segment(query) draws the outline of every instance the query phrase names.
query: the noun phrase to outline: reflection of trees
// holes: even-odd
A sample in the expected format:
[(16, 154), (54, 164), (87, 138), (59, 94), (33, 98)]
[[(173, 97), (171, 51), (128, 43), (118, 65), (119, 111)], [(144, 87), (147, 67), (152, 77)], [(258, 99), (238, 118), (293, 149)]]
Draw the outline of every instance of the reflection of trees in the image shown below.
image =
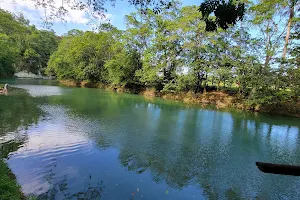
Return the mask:
[[(0, 138), (5, 138), (0, 145), (2, 154), (6, 157), (9, 153), (17, 150), (24, 144), (27, 139), (27, 135), (26, 132), (30, 125), (38, 122), (40, 116), (43, 112), (40, 108), (44, 110), (44, 106), (36, 106), (39, 104), (47, 103), (48, 97), (34, 98), (19, 89), (17, 94), (10, 93), (11, 96), (3, 96), (3, 99), (0, 98), (0, 119), (2, 120), (0, 126), (1, 127)], [(104, 186), (102, 181), (95, 181), (95, 177), (92, 182), (92, 174), (86, 179), (84, 179), (84, 185), (78, 189), (78, 187), (71, 187), (72, 181), (68, 180), (73, 177), (66, 175), (60, 176), (61, 173), (66, 173), (65, 169), (60, 168), (56, 157), (51, 158), (53, 159), (47, 161), (46, 165), (43, 165), (43, 176), (46, 186), (40, 188), (48, 190), (39, 195), (32, 195), (39, 199), (100, 199), (103, 193)], [(56, 110), (52, 110), (56, 115), (52, 116), (47, 114), (47, 117), (52, 117), (57, 118), (58, 115), (63, 113), (57, 113), (58, 109)], [(39, 169), (40, 160), (33, 162), (35, 168)], [(35, 172), (34, 176), (40, 176), (39, 172)], [(30, 162), (31, 161), (25, 161), (25, 166)], [(44, 112), (48, 112), (46, 108)], [(11, 138), (7, 136), (11, 134)], [(48, 120), (47, 122), (43, 124), (48, 124)], [(22, 169), (27, 169), (26, 167)], [(48, 184), (49, 190), (47, 187)]]
[[(175, 116), (179, 116), (180, 109), (169, 109), (162, 106), (160, 113), (160, 119), (157, 125), (157, 129), (152, 134), (148, 132), (132, 140), (132, 132), (122, 132), (125, 136), (118, 142), (121, 147), (119, 157), (122, 164), (130, 170), (140, 173), (147, 170), (151, 172), (154, 180), (158, 182), (164, 181), (170, 186), (177, 189), (181, 189), (190, 184), (199, 185), (204, 189), (207, 198), (211, 199), (226, 198), (233, 199), (252, 198), (259, 197), (264, 199), (267, 198), (276, 197), (276, 193), (267, 193), (264, 191), (273, 191), (272, 184), (278, 177), (272, 178), (266, 177), (257, 170), (254, 163), (259, 159), (276, 162), (296, 162), (300, 163), (300, 158), (295, 154), (290, 154), (288, 150), (285, 152), (285, 146), (279, 146), (276, 150), (271, 142), (271, 138), (265, 137), (264, 128), (267, 125), (258, 121), (235, 118), (225, 121), (225, 114), (219, 113), (214, 113), (211, 119), (212, 127), (200, 126), (208, 117), (202, 117), (202, 111), (197, 112), (194, 110), (189, 110), (183, 121), (183, 128), (178, 133)], [(286, 179), (279, 184), (283, 187), (291, 182), (300, 185), (295, 179)], [(137, 121), (133, 121), (130, 126), (136, 127)], [(138, 125), (145, 127), (150, 121)], [(290, 198), (293, 198), (295, 193), (290, 193)], [(226, 113), (226, 118), (231, 116)], [(283, 157), (277, 156), (284, 153)], [(299, 141), (295, 147), (299, 147)], [(232, 127), (226, 129), (227, 126)], [(177, 137), (181, 137), (179, 141)]]
[(71, 194), (69, 189), (68, 186), (69, 181), (68, 181), (66, 176), (65, 176), (59, 181), (54, 182), (56, 183), (51, 183), (53, 179), (49, 179), (51, 187), (48, 191), (40, 195), (36, 196), (36, 198), (41, 200), (64, 199), (80, 199), (97, 200), (101, 199), (102, 194), (104, 191), (103, 181), (100, 181), (96, 184), (92, 184), (92, 179), (90, 174), (87, 184), (86, 182), (82, 191), (77, 191)]
[[(96, 89), (76, 88), (69, 93), (65, 95), (54, 96), (48, 97), (50, 103), (57, 104), (63, 104), (73, 110), (72, 114), (86, 115), (93, 118), (99, 119), (112, 117), (116, 118), (121, 115), (123, 115), (128, 111), (132, 111), (132, 109), (141, 107), (145, 108), (148, 104), (144, 97), (136, 95), (125, 94), (120, 94), (109, 92), (104, 92)], [(179, 107), (179, 104), (175, 104), (168, 107), (172, 107), (175, 109)], [(165, 107), (169, 104), (164, 103)]]
[[(266, 115), (256, 115), (245, 113), (231, 113), (192, 109), (180, 109), (174, 105), (164, 104), (149, 104), (140, 97), (134, 97), (130, 95), (120, 95), (108, 93), (97, 94), (97, 90), (76, 90), (70, 95), (50, 98), (52, 103), (68, 105), (72, 110), (72, 114), (79, 115), (86, 115), (101, 122), (101, 132), (92, 132), (88, 135), (94, 139), (99, 146), (110, 144), (119, 149), (119, 161), (129, 170), (138, 173), (150, 172), (153, 179), (158, 182), (165, 182), (170, 186), (176, 189), (181, 189), (191, 184), (203, 188), (207, 199), (250, 199), (259, 198), (263, 199), (278, 198), (278, 193), (274, 192), (274, 182), (278, 188), (292, 184), (300, 186), (299, 181), (288, 177), (265, 176), (255, 167), (255, 162), (259, 160), (269, 162), (300, 163), (300, 158), (296, 156), (300, 154), (298, 136), (294, 142), (287, 136), (293, 127), (299, 130), (299, 122), (292, 118), (287, 121), (280, 117), (270, 117)], [(275, 137), (276, 130), (275, 126), (282, 126), (286, 124), (290, 125), (282, 133), (284, 142), (278, 143)], [(296, 193), (295, 188), (287, 189), (288, 193), (286, 197), (292, 199)]]
[(4, 138), (4, 141), (0, 141), (1, 153), (3, 157), (6, 157), (9, 153), (17, 150), (22, 143), (23, 145), (25, 138), (26, 140), (26, 135), (21, 135), (21, 133), (14, 133), (19, 128), (23, 128), (25, 129), (32, 124), (37, 122), (41, 114), (41, 110), (37, 106), (34, 98), (23, 90), (19, 89), (17, 91), (13, 91), (7, 96), (0, 95), (0, 136)]
[(32, 123), (36, 123), (41, 113), (39, 109), (38, 109), (35, 101), (33, 97), (32, 97), (22, 90), (20, 89), (18, 93), (14, 93), (7, 96), (0, 95), (0, 120), (0, 134), (5, 134), (9, 132), (17, 130), (17, 128), (21, 126), (26, 127)]
[(19, 149), (20, 145), (22, 145), (26, 139), (25, 135), (21, 140), (15, 141), (12, 142), (12, 141), (1, 142), (0, 145), (0, 159), (2, 158), (6, 158), (9, 154), (10, 153), (15, 151)]

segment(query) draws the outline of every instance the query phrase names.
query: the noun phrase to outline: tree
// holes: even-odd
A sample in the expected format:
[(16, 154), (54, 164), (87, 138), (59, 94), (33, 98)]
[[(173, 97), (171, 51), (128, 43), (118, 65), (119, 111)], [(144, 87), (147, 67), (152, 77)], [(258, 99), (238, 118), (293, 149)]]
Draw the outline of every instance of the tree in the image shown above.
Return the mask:
[[(284, 61), (286, 58), (286, 57), (288, 46), (289, 41), (290, 37), (291, 30), (293, 26), (295, 23), (295, 10), (299, 9), (299, 5), (300, 6), (298, 2), (300, 2), (297, 0), (287, 0), (283, 1), (275, 2), (278, 4), (283, 8), (280, 8), (287, 11), (285, 11), (288, 16), (287, 23), (286, 33), (285, 40), (282, 57)], [(274, 2), (273, 3), (274, 5)]]
[(0, 77), (11, 77), (14, 73), (15, 72), (14, 63), (18, 52), (16, 48), (14, 47), (13, 42), (9, 36), (5, 34), (0, 33)]
[[(216, 16), (206, 16), (195, 6), (182, 7), (178, 1), (172, 1), (170, 5), (156, 13), (151, 9), (142, 8), (126, 16), (127, 30), (121, 31), (107, 23), (100, 24), (97, 32), (85, 32), (74, 29), (62, 37), (57, 50), (53, 54), (49, 51), (45, 51), (41, 44), (53, 44), (50, 31), (45, 33), (23, 23), (27, 31), (20, 53), (20, 61), (26, 60), (32, 68), (36, 62), (38, 67), (47, 61), (48, 55), (51, 55), (47, 68), (47, 74), (57, 76), (58, 80), (69, 79), (79, 82), (87, 81), (93, 84), (101, 83), (115, 88), (120, 87), (130, 89), (155, 87), (156, 91), (170, 93), (186, 92), (203, 93), (210, 89), (217, 89), (237, 95), (247, 105), (252, 109), (261, 105), (273, 105), (288, 101), (297, 101), (299, 97), (299, 39), (297, 16), (297, 11), (292, 23), (285, 61), (282, 60), (281, 51), (285, 44), (286, 28), (285, 24), (290, 17), (286, 15), (287, 7), (277, 1), (261, 0), (251, 6), (246, 15), (231, 23), (227, 22), (223, 26), (216, 25), (217, 31), (207, 31), (207, 19), (215, 20), (214, 24), (219, 22)], [(223, 4), (231, 8), (233, 1), (224, 1)], [(246, 5), (247, 1), (237, 1)], [(243, 20), (239, 24), (237, 20)]]
[[(252, 11), (256, 12), (256, 16), (254, 20), (254, 23), (262, 23), (263, 19), (268, 21), (267, 27), (268, 33), (270, 33), (267, 37), (271, 39), (271, 31), (283, 32), (279, 35), (281, 37), (285, 32), (285, 37), (282, 56), (283, 60), (287, 59), (286, 58), (290, 36), (291, 30), (296, 21), (295, 10), (299, 9), (299, 5), (298, 0), (260, 0), (259, 3), (251, 8)], [(279, 26), (283, 25), (285, 22), (284, 21), (286, 18), (286, 29), (280, 30)], [(275, 24), (275, 29), (272, 24), (272, 23)]]
[[(203, 19), (205, 19), (207, 31), (215, 31), (218, 27), (226, 29), (231, 25), (235, 25), (237, 21), (242, 20), (245, 13), (245, 3), (249, 2), (246, 0), (206, 0), (199, 6), (199, 11), (203, 13)], [(73, 0), (69, 1), (61, 0), (61, 4), (53, 1), (33, 0), (36, 7), (44, 8), (45, 12), (45, 19), (46, 25), (50, 23), (56, 18), (62, 19), (66, 16), (69, 11), (68, 8), (75, 10), (83, 10), (95, 17), (100, 17), (100, 18), (105, 16), (106, 8), (104, 7), (105, 3), (109, 2), (113, 5), (120, 2), (116, 0), (100, 0), (78, 1)], [(147, 12), (147, 8), (152, 8), (153, 12), (157, 14), (161, 12), (165, 9), (169, 9), (173, 6), (174, 2), (173, 0), (128, 0), (129, 4), (141, 9), (141, 11)], [(215, 20), (208, 17), (212, 12), (216, 18)]]
[(43, 72), (46, 67), (51, 54), (56, 50), (58, 44), (57, 37), (53, 32), (36, 30), (35, 28), (34, 28), (31, 33), (26, 36), (25, 39), (23, 47), (22, 45), (21, 54), (21, 59), (17, 67), (19, 71), (23, 70), (37, 74)]
[[(0, 33), (9, 36), (11, 48), (4, 48), (3, 46), (3, 51), (8, 55), (13, 55), (14, 59), (12, 64), (14, 69), (13, 71), (20, 71), (24, 70), (35, 73), (43, 72), (47, 64), (49, 58), (52, 53), (56, 50), (58, 41), (57, 36), (53, 32), (42, 30), (37, 30), (34, 26), (30, 26), (28, 20), (26, 20), (22, 14), (18, 15), (14, 15), (10, 13), (0, 9)], [(11, 76), (13, 75), (12, 70), (7, 73)], [(14, 49), (14, 53), (10, 52), (12, 47)], [(7, 62), (6, 60), (1, 62)]]
[[(218, 27), (219, 27), (223, 29), (228, 29), (229, 25), (234, 25), (239, 21), (243, 19), (245, 12), (245, 2), (247, 2), (248, 1), (238, 0), (235, 1), (231, 0), (205, 0), (200, 6), (199, 10), (202, 14), (204, 20), (206, 24), (206, 30), (209, 31), (216, 31)], [(213, 13), (214, 17), (208, 17)]]
[(181, 15), (179, 20), (179, 24), (181, 31), (181, 35), (182, 33), (181, 39), (183, 42), (183, 49), (184, 47), (183, 54), (185, 59), (184, 62), (185, 65), (184, 68), (187, 69), (190, 76), (191, 81), (189, 90), (194, 90), (195, 93), (202, 91), (202, 84), (203, 80), (206, 80), (205, 76), (207, 75), (208, 67), (202, 62), (205, 58), (206, 46), (205, 44), (207, 40), (207, 36), (215, 33), (205, 33), (205, 23), (202, 19), (202, 14), (198, 11), (196, 6), (189, 6), (181, 8)]
[(138, 54), (134, 51), (129, 52), (125, 49), (124, 45), (120, 43), (116, 43), (113, 47), (113, 54), (112, 58), (105, 63), (105, 67), (108, 71), (108, 81), (113, 85), (121, 86), (122, 87), (131, 86), (139, 83), (135, 76), (135, 72), (140, 69), (140, 66), (138, 60), (139, 54)]
[(300, 38), (300, 34), (299, 32), (300, 24), (298, 21), (295, 25), (295, 29), (293, 33), (292, 31), (291, 37), (292, 41), (295, 41), (294, 44), (291, 44), (290, 52), (290, 56), (287, 63), (289, 67), (287, 71), (287, 77), (286, 82), (288, 83), (292, 93), (292, 97), (293, 96), (295, 100), (298, 100), (300, 96), (300, 87), (299, 89), (300, 81), (300, 46), (298, 42)]
[(52, 75), (56, 75), (58, 79), (71, 79), (79, 82), (84, 80), (88, 80), (93, 83), (100, 82), (107, 82), (107, 71), (104, 67), (105, 61), (112, 58), (111, 50), (112, 46), (115, 42), (115, 41), (111, 34), (102, 32), (97, 34), (92, 32), (85, 32), (83, 35), (69, 36), (63, 38), (57, 50), (50, 58), (46, 72), (47, 74)]

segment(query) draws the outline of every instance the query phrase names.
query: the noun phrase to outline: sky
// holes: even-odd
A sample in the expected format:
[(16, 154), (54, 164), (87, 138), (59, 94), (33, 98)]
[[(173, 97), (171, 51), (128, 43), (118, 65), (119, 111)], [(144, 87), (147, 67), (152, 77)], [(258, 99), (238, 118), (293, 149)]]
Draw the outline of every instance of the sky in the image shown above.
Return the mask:
[[(64, 17), (64, 21), (57, 19), (53, 20), (53, 24), (51, 27), (58, 35), (62, 35), (73, 29), (85, 30), (93, 30), (95, 23), (98, 24), (102, 22), (109, 22), (113, 25), (120, 29), (126, 29), (125, 19), (125, 15), (135, 11), (136, 9), (135, 7), (129, 4), (127, 0), (117, 0), (116, 6), (112, 6), (108, 1), (104, 6), (107, 10), (105, 17), (100, 18), (96, 18), (96, 20), (85, 11), (76, 10), (72, 10), (69, 6), (63, 6), (69, 11), (68, 15)], [(34, 25), (38, 28), (42, 29), (46, 27), (43, 24), (45, 16), (45, 10), (41, 8), (35, 8), (34, 0), (0, 0), (0, 8), (17, 14), (21, 12), (24, 16), (27, 19)], [(200, 5), (203, 0), (182, 0), (183, 6), (188, 5)], [(58, 6), (61, 5), (62, 0), (53, 0), (54, 4)], [(91, 18), (95, 22), (91, 24)]]

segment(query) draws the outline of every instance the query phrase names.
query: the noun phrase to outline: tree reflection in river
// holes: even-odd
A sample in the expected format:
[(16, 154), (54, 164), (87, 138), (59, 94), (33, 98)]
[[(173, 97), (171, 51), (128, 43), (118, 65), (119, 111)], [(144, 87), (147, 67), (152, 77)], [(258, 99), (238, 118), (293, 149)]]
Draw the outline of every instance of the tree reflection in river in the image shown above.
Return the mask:
[[(93, 133), (89, 136), (96, 140), (100, 138), (99, 145), (105, 143), (118, 148), (120, 161), (128, 170), (138, 173), (151, 172), (153, 180), (158, 183), (165, 182), (170, 186), (179, 190), (190, 185), (203, 188), (207, 197), (211, 199), (228, 197), (259, 198), (267, 198), (265, 191), (273, 191), (275, 187), (279, 190), (286, 184), (294, 184), (300, 187), (299, 181), (283, 176), (279, 184), (276, 176), (267, 176), (258, 171), (255, 165), (255, 161), (277, 162), (295, 164), (300, 163), (299, 153), (299, 124), (292, 117), (290, 121), (282, 117), (269, 117), (265, 115), (258, 115), (243, 113), (233, 113), (205, 110), (199, 110), (195, 108), (186, 109), (176, 103), (172, 105), (158, 101), (158, 105), (142, 100), (142, 97), (134, 97), (125, 94), (121, 95), (108, 93), (103, 93), (100, 99), (96, 92), (92, 92), (93, 96), (82, 95), (72, 100), (72, 94), (68, 97), (55, 97), (51, 102), (66, 105), (70, 108), (74, 108), (71, 113), (85, 115), (93, 119), (100, 119), (101, 138)], [(295, 191), (293, 187), (285, 190), (283, 197), (288, 197), (292, 194), (300, 195), (299, 191)], [(282, 124), (288, 124), (285, 128)], [(90, 92), (86, 90), (81, 92)]]
[[(299, 140), (299, 124), (297, 119), (240, 113), (231, 113), (200, 109), (193, 107), (188, 108), (179, 104), (155, 99), (147, 102), (143, 97), (124, 94), (117, 94), (89, 89), (73, 89), (66, 92), (61, 89), (62, 95), (42, 97), (36, 98), (42, 110), (46, 113), (45, 120), (38, 121), (37, 128), (31, 127), (29, 137), (26, 148), (20, 148), (10, 161), (10, 166), (20, 175), (19, 180), (25, 192), (39, 195), (40, 199), (62, 198), (69, 199), (99, 197), (106, 199), (130, 198), (133, 191), (140, 186), (144, 197), (150, 199), (172, 199), (176, 198), (189, 199), (193, 197), (212, 199), (277, 199), (285, 198), (290, 199), (300, 196), (300, 181), (292, 177), (282, 177), (262, 174), (255, 166), (256, 161), (289, 163), (294, 164), (300, 163)], [(17, 168), (21, 163), (23, 168)]]
[(14, 91), (11, 91), (8, 95), (4, 96), (5, 95), (0, 95), (0, 157), (6, 157), (9, 153), (18, 150), (19, 146), (23, 144), (27, 137), (26, 133), (26, 129), (32, 124), (36, 124), (38, 120), (42, 113), (40, 109), (37, 107), (36, 100), (23, 90), (19, 89), (14, 89)]
[(74, 193), (71, 194), (68, 190), (68, 185), (69, 183), (66, 176), (63, 179), (57, 182), (53, 183), (51, 187), (48, 191), (37, 196), (34, 197), (41, 200), (54, 199), (79, 199), (86, 200), (84, 199), (91, 200), (97, 200), (101, 199), (102, 194), (104, 190), (103, 181), (99, 181), (96, 185), (92, 183), (91, 176), (89, 176), (89, 179), (87, 183), (86, 182), (82, 191), (78, 191)]

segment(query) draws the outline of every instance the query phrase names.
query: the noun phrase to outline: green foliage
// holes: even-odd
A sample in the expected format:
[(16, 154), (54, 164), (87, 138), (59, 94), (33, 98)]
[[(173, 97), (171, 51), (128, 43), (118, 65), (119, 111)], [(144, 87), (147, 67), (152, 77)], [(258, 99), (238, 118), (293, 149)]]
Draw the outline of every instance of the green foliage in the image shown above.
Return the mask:
[(300, 70), (299, 65), (297, 68), (293, 68), (288, 70), (287, 74), (288, 80), (286, 81), (290, 84), (289, 85), (291, 91), (292, 97), (296, 99), (297, 101), (300, 97)]
[[(199, 10), (203, 15), (203, 19), (206, 23), (206, 31), (216, 31), (218, 27), (222, 28), (223, 29), (228, 29), (230, 25), (235, 25), (238, 21), (242, 20), (245, 14), (245, 1), (241, 0), (234, 0), (236, 1), (230, 0), (227, 1), (223, 0), (205, 0), (205, 1), (201, 3)], [(213, 19), (209, 17), (213, 12), (215, 18), (213, 21)]]
[(14, 44), (10, 37), (8, 35), (0, 33), (0, 77), (9, 77), (13, 75), (15, 70), (14, 67), (15, 60), (18, 52), (17, 51), (13, 44)]
[(146, 52), (144, 53), (142, 69), (140, 69), (136, 71), (136, 75), (143, 84), (148, 87), (158, 86), (162, 79), (162, 78), (159, 73), (159, 67), (157, 67), (154, 63), (153, 59), (153, 54), (150, 52)]
[[(124, 87), (133, 87), (133, 85), (139, 85), (150, 88), (154, 87), (157, 91), (174, 93), (192, 91), (196, 93), (204, 91), (208, 86), (218, 89), (225, 89), (235, 87), (234, 92), (241, 96), (249, 106), (254, 107), (258, 105), (268, 105), (298, 99), (299, 95), (299, 67), (298, 62), (299, 53), (297, 43), (292, 43), (294, 48), (290, 51), (289, 60), (284, 63), (278, 58), (279, 47), (283, 45), (282, 32), (276, 26), (278, 16), (288, 5), (278, 1), (261, 1), (251, 7), (249, 14), (254, 15), (251, 19), (233, 28), (228, 26), (237, 22), (232, 19), (222, 22), (215, 15), (219, 27), (226, 29), (215, 32), (207, 32), (207, 23), (204, 19), (209, 19), (208, 10), (199, 13), (197, 6), (191, 6), (181, 7), (179, 2), (174, 1), (167, 9), (161, 9), (160, 14), (156, 14), (150, 9), (142, 10), (126, 15), (127, 31), (120, 31), (108, 24), (102, 24), (99, 28), (100, 33), (82, 32), (74, 30), (62, 39), (58, 49), (51, 57), (48, 67), (47, 72), (56, 76), (60, 79), (72, 79), (76, 81), (88, 80), (92, 82), (99, 82)], [(245, 1), (225, 1), (222, 5), (235, 12)], [(254, 38), (250, 33), (249, 25), (257, 27), (262, 37), (258, 36)], [(297, 39), (299, 35), (294, 30), (292, 40)], [(215, 7), (212, 11), (222, 14), (222, 10)], [(242, 19), (243, 15), (235, 16), (236, 20)], [(268, 9), (271, 4), (276, 7)]]
[(4, 161), (0, 157), (0, 199), (3, 200), (10, 200), (12, 199), (17, 200), (22, 199), (22, 195), (20, 191), (20, 187), (17, 182), (15, 178), (11, 176), (13, 176), (11, 172)]
[(1, 43), (0, 50), (1, 48), (0, 63), (0, 77), (12, 77), (15, 71), (20, 71), (25, 70), (36, 74), (44, 71), (51, 54), (56, 50), (58, 43), (58, 38), (53, 32), (41, 30), (37, 30), (34, 26), (29, 26), (29, 21), (25, 19), (23, 15), (15, 16), (10, 13), (0, 9), (0, 31)]
[(63, 38), (57, 50), (50, 58), (46, 72), (48, 74), (57, 76), (58, 79), (72, 79), (79, 82), (84, 80), (88, 80), (92, 82), (107, 82), (107, 71), (104, 65), (107, 60), (112, 57), (111, 52), (112, 45), (116, 42), (112, 34), (102, 32), (98, 34), (91, 32), (87, 32), (82, 35), (68, 36)]
[[(43, 71), (46, 66), (46, 73), (59, 79), (68, 79), (78, 82), (87, 81), (93, 84), (99, 83), (112, 85), (116, 87), (139, 88), (154, 88), (158, 91), (167, 92), (188, 92), (201, 93), (209, 87), (219, 90), (235, 87), (234, 91), (250, 106), (275, 104), (279, 102), (297, 101), (299, 97), (299, 37), (297, 26), (299, 29), (298, 5), (293, 1), (266, 0), (254, 2), (246, 1), (206, 1), (201, 5), (200, 12), (197, 6), (188, 6), (182, 7), (180, 2), (173, 1), (165, 7), (161, 8), (158, 13), (150, 9), (143, 8), (126, 16), (127, 29), (122, 31), (107, 23), (101, 24), (98, 28), (98, 32), (85, 32), (78, 30), (72, 30), (58, 40), (53, 32), (37, 30), (22, 16), (14, 16), (4, 11), (0, 11), (0, 17), (7, 21), (0, 21), (0, 41), (1, 45), (0, 60), (0, 76), (11, 76), (14, 71), (27, 70), (35, 73)], [(208, 25), (210, 21), (218, 32), (207, 32)], [(290, 37), (283, 39), (285, 35), (289, 36), (285, 25), (292, 21), (288, 27), (291, 33)], [(233, 14), (224, 17), (224, 12)], [(286, 53), (281, 57), (281, 48)], [(209, 15), (214, 12), (214, 16)]]
[(36, 73), (46, 67), (51, 54), (56, 50), (58, 44), (57, 39), (57, 38), (53, 32), (45, 31), (33, 30), (30, 35), (27, 36), (25, 42), (25, 47), (23, 50), (23, 56), (21, 56), (21, 65), (19, 66), (19, 70), (24, 70)]
[(138, 61), (138, 56), (136, 52), (128, 52), (124, 49), (123, 48), (121, 49), (114, 49), (114, 54), (112, 58), (106, 62), (105, 67), (108, 71), (108, 80), (111, 84), (116, 85), (125, 86), (129, 84), (135, 84), (139, 82), (135, 76), (135, 72), (140, 68), (140, 64)]

